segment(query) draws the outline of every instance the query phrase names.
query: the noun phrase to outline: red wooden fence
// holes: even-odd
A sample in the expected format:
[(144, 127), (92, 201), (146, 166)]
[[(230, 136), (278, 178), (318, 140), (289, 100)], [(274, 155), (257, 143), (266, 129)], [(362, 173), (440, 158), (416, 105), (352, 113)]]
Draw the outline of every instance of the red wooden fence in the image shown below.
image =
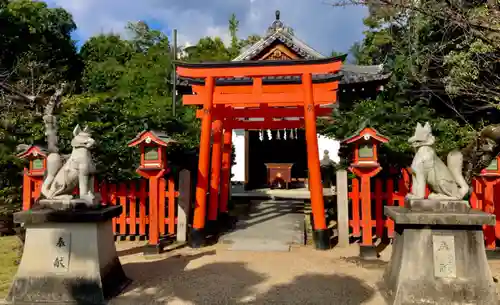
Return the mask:
[[(394, 237), (394, 224), (392, 220), (385, 217), (383, 213), (383, 206), (404, 205), (404, 199), (410, 188), (411, 180), (407, 171), (403, 170), (401, 179), (389, 179), (373, 178), (370, 197), (371, 206), (363, 207), (361, 203), (362, 192), (359, 178), (351, 179), (350, 184), (349, 198), (351, 210), (349, 224), (353, 237), (369, 236), (373, 237), (361, 242), (364, 245), (372, 245), (374, 237), (381, 238), (386, 234), (390, 237)], [(117, 184), (110, 184), (103, 182), (95, 185), (95, 192), (101, 194), (103, 205), (123, 205), (123, 211), (120, 217), (113, 219), (113, 227), (115, 235), (145, 237), (149, 236), (149, 222), (150, 218), (148, 180), (143, 179), (136, 181), (129, 181)], [(470, 199), (471, 206), (476, 209), (495, 214), (497, 218), (496, 226), (484, 226), (484, 232), (487, 249), (495, 249), (497, 240), (500, 236), (500, 183), (500, 176), (483, 176), (475, 179), (473, 183), (473, 192)], [(177, 221), (176, 200), (179, 194), (176, 190), (174, 181), (172, 177), (166, 179), (160, 179), (159, 210), (158, 220), (159, 224), (159, 236), (174, 235)], [(30, 209), (40, 194), (42, 177), (32, 177), (25, 174), (23, 189), (23, 210)]]
[[(361, 205), (362, 192), (359, 178), (350, 179), (351, 190), (349, 192), (349, 197), (351, 212), (349, 223), (353, 237), (372, 236), (360, 243), (367, 246), (373, 245), (373, 237), (382, 238), (385, 233), (390, 237), (394, 237), (394, 221), (385, 217), (383, 212), (384, 206), (391, 206), (395, 205), (404, 206), (404, 198), (409, 191), (411, 186), (411, 180), (410, 176), (406, 170), (402, 170), (402, 178), (382, 180), (381, 178), (373, 178), (370, 198), (371, 204), (368, 208)], [(484, 226), (484, 232), (486, 245), (488, 249), (494, 249), (496, 246), (496, 240), (500, 238), (500, 183), (500, 177), (496, 176), (484, 176), (476, 178), (473, 182), (473, 192), (470, 198), (470, 203), (472, 207), (486, 212), (495, 214), (497, 218), (496, 226)], [(367, 244), (366, 240), (370, 240)]]
[[(120, 205), (124, 208), (122, 214), (118, 217), (113, 219), (113, 226), (114, 234), (120, 236), (130, 236), (145, 237), (149, 236), (149, 223), (150, 219), (149, 206), (149, 198), (148, 181), (144, 179), (139, 179), (116, 184), (112, 184), (104, 182), (98, 183), (97, 180), (94, 186), (95, 193), (101, 193), (101, 203), (104, 205)], [(177, 220), (176, 199), (179, 195), (175, 188), (174, 178), (170, 177), (167, 179), (161, 178), (159, 181), (159, 212), (158, 219), (160, 236), (173, 235), (175, 234)], [(39, 197), (42, 181), (42, 177), (31, 177), (24, 174), (23, 193), (23, 210), (29, 210)]]

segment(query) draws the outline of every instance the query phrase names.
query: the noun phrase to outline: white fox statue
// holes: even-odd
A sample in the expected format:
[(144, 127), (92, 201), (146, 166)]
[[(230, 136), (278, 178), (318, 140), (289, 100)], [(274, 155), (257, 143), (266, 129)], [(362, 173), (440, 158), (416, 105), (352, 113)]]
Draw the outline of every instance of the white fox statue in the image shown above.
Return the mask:
[(93, 191), (93, 176), (96, 169), (89, 150), (95, 145), (95, 141), (92, 137), (87, 127), (81, 130), (78, 124), (73, 132), (74, 137), (71, 142), (73, 149), (63, 166), (61, 154), (54, 152), (50, 153), (47, 158), (47, 174), (42, 186), (41, 192), (46, 199), (50, 199), (68, 201), (73, 199), (73, 190), (77, 185), (79, 188), (80, 198), (89, 201), (86, 205), (93, 205), (95, 197)]
[(417, 150), (411, 166), (412, 172), (412, 186), (411, 191), (407, 196), (408, 199), (424, 199), (426, 194), (426, 184), (431, 190), (428, 199), (452, 200), (462, 200), (469, 191), (469, 187), (462, 174), (463, 158), (462, 152), (458, 150), (451, 151), (447, 157), (447, 165), (438, 157), (433, 147), (432, 147), (435, 142), (435, 137), (433, 136), (430, 124), (428, 122), (423, 126), (418, 122), (414, 135), (407, 141)]

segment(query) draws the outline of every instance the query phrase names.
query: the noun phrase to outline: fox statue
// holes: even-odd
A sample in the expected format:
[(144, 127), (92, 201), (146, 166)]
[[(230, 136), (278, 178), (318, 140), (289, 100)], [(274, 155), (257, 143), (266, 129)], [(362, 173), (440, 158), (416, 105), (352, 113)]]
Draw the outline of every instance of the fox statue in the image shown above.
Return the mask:
[(87, 127), (82, 130), (78, 124), (73, 132), (74, 137), (71, 142), (73, 149), (66, 162), (62, 166), (62, 158), (60, 154), (56, 152), (50, 153), (47, 158), (47, 172), (46, 177), (43, 183), (41, 192), (46, 199), (50, 199), (69, 200), (73, 199), (73, 192), (75, 187), (78, 186), (81, 199), (89, 199), (88, 205), (92, 205), (94, 197), (93, 190), (93, 178), (96, 168), (91, 156), (90, 149), (94, 147), (95, 141), (92, 137)]
[(432, 147), (435, 142), (435, 137), (433, 136), (430, 124), (428, 122), (423, 126), (418, 122), (414, 135), (407, 141), (417, 150), (411, 166), (412, 172), (412, 187), (411, 191), (407, 196), (408, 199), (424, 199), (426, 194), (426, 184), (431, 190), (428, 199), (454, 200), (461, 200), (466, 196), (469, 191), (469, 187), (464, 178), (462, 173), (463, 161), (463, 156), (461, 152), (457, 150), (451, 151), (447, 157), (447, 165), (438, 157), (433, 147)]

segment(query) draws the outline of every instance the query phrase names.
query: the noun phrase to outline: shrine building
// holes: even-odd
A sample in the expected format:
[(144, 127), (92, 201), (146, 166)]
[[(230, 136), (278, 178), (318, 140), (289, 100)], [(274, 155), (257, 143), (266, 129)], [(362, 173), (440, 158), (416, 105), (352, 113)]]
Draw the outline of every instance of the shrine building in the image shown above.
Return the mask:
[[(234, 175), (232, 182), (243, 182), (246, 189), (270, 186), (305, 188), (309, 190), (315, 248), (324, 250), (330, 248), (330, 234), (326, 222), (323, 187), (324, 177), (321, 172), (320, 156), (322, 149), (338, 161), (339, 142), (318, 135), (316, 124), (318, 118), (329, 118), (339, 103), (348, 103), (358, 98), (373, 98), (389, 76), (382, 71), (382, 67), (365, 67), (344, 65), (346, 55), (325, 57), (295, 37), (293, 30), (283, 24), (277, 11), (275, 20), (269, 28), (265, 37), (245, 50), (232, 61), (204, 63), (175, 62), (178, 81), (183, 82), (183, 105), (197, 106), (196, 117), (201, 119), (201, 129), (193, 224), (190, 231), (190, 243), (192, 247), (200, 247), (205, 243), (207, 236), (216, 236), (217, 227), (229, 217), (228, 200), (231, 187), (230, 179), (231, 171)], [(235, 146), (236, 164), (232, 165), (231, 158)]]
[[(262, 130), (232, 129), (232, 140), (235, 150), (235, 163), (231, 169), (231, 183), (244, 184), (246, 189), (266, 188), (269, 184), (266, 164), (291, 164), (291, 180), (296, 181), (307, 181), (308, 175), (307, 154), (305, 132), (303, 128), (286, 128), (278, 130), (266, 129)], [(336, 99), (327, 104), (321, 106), (324, 110), (316, 116), (329, 117), (332, 111), (340, 105), (349, 104), (356, 100), (374, 98), (390, 77), (390, 73), (384, 73), (382, 65), (364, 66), (343, 63), (339, 71), (334, 73), (323, 75), (314, 75), (312, 80), (316, 83), (326, 83), (334, 80), (338, 80)], [(328, 58), (295, 36), (293, 29), (284, 24), (280, 19), (280, 14), (277, 10), (276, 18), (268, 28), (263, 38), (245, 49), (232, 61), (236, 62), (253, 61), (314, 60)], [(339, 141), (317, 134), (320, 157), (324, 155), (324, 151), (328, 149), (330, 158), (335, 162), (339, 163), (338, 150), (340, 146)], [(220, 78), (216, 80), (216, 86), (239, 86), (252, 85), (252, 79), (248, 77), (236, 77), (232, 78)], [(293, 83), (300, 84), (300, 77), (290, 76), (277, 76), (263, 79), (264, 84), (284, 84)], [(181, 76), (179, 84), (185, 93), (188, 87), (204, 84), (202, 79), (186, 78)], [(262, 121), (262, 118), (248, 118), (247, 121)], [(297, 120), (298, 118), (290, 117), (286, 120)]]

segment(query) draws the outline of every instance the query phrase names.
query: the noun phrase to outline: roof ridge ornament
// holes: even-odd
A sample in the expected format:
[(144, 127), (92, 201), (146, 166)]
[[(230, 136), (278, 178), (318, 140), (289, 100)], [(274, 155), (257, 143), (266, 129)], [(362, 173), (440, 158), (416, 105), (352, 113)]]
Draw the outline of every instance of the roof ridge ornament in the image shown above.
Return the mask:
[(268, 28), (267, 32), (267, 36), (270, 36), (278, 32), (286, 32), (290, 34), (293, 34), (293, 29), (292, 29), (284, 24), (280, 19), (280, 11), (276, 9), (275, 14), (275, 20)]

